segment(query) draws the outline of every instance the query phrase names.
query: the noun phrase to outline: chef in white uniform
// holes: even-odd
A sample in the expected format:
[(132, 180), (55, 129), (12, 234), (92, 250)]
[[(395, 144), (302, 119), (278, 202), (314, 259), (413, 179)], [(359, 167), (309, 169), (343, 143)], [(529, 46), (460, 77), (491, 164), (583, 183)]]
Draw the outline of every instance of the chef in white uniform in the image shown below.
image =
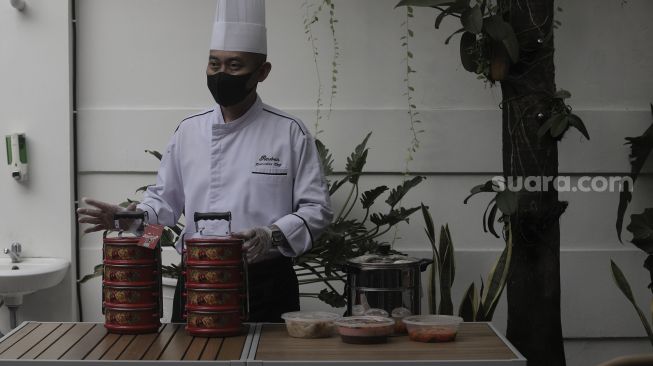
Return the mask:
[[(163, 156), (155, 185), (148, 188), (141, 203), (136, 208), (147, 212), (150, 222), (172, 227), (185, 212), (186, 222), (185, 231), (186, 237), (195, 235), (194, 213), (231, 211), (233, 235), (244, 239), (249, 263), (251, 321), (280, 321), (281, 313), (299, 309), (298, 286), (291, 259), (311, 249), (313, 242), (329, 224), (333, 216), (327, 187), (320, 164), (314, 139), (300, 120), (263, 103), (256, 91), (257, 84), (267, 78), (272, 66), (266, 59), (267, 47), (264, 0), (219, 0), (213, 30), (207, 73), (207, 85), (218, 105), (182, 120), (174, 133)], [(120, 207), (86, 198), (88, 204), (96, 208), (79, 208), (79, 222), (94, 224), (86, 232), (104, 230), (113, 226), (112, 216)], [(173, 321), (182, 322), (182, 301), (179, 293), (183, 285), (181, 279), (177, 287)], [(215, 226), (214, 222), (202, 222), (199, 226)]]

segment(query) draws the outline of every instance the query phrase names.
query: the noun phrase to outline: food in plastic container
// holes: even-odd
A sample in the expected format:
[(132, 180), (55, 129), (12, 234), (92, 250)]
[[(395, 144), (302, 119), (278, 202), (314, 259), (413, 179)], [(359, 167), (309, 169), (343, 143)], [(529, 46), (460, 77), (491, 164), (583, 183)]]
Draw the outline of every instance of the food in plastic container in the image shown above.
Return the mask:
[(459, 317), (446, 315), (424, 315), (420, 316), (412, 316), (404, 318), (403, 321), (406, 326), (410, 340), (421, 342), (445, 342), (454, 341), (456, 337), (459, 325), (463, 319)]
[(392, 334), (394, 329), (394, 321), (390, 318), (375, 316), (353, 316), (339, 319), (335, 323), (341, 336), (342, 341), (346, 343), (359, 344), (374, 344), (387, 342), (387, 336)]
[(335, 330), (334, 321), (341, 317), (337, 314), (326, 312), (317, 312), (300, 311), (296, 312), (283, 313), (281, 317), (285, 320), (287, 332), (291, 337), (300, 338), (323, 338), (330, 337)]
[(402, 320), (406, 317), (412, 315), (411, 311), (404, 307), (399, 307), (392, 310), (391, 317), (395, 322), (395, 326), (394, 330), (395, 334), (405, 334), (407, 331), (406, 326)]

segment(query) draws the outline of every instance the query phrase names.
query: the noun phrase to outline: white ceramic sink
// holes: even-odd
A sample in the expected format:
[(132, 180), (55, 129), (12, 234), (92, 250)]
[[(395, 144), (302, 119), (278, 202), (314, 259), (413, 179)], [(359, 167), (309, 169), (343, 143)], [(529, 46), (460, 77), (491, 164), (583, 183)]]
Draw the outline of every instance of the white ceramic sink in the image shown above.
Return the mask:
[(65, 276), (70, 264), (67, 260), (59, 258), (45, 258), (25, 257), (18, 263), (12, 263), (9, 257), (0, 258), (0, 295), (5, 301), (7, 305), (19, 305), (22, 301), (22, 295), (28, 294), (40, 290), (52, 287), (61, 282)]

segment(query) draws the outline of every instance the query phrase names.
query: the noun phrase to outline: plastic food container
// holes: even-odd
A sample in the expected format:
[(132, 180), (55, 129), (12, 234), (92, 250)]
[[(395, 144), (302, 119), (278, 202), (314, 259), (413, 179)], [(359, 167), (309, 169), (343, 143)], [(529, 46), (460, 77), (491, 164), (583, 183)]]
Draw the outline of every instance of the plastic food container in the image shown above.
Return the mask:
[(399, 307), (392, 310), (391, 316), (395, 323), (395, 327), (394, 331), (396, 335), (401, 334), (406, 334), (407, 331), (406, 326), (403, 322), (404, 318), (412, 315), (409, 309), (403, 307)]
[(424, 315), (420, 316), (412, 316), (404, 318), (403, 321), (406, 326), (410, 340), (421, 342), (445, 342), (454, 341), (456, 337), (459, 325), (463, 319), (457, 316), (441, 315)]
[(315, 312), (300, 311), (296, 312), (283, 313), (281, 317), (285, 320), (287, 332), (291, 337), (300, 338), (325, 338), (329, 337), (334, 333), (335, 329), (334, 321), (340, 317), (338, 314), (326, 312)]
[(344, 343), (359, 344), (375, 344), (387, 342), (387, 337), (393, 333), (395, 324), (394, 320), (385, 317), (373, 316), (353, 316), (342, 318), (335, 322), (342, 340)]

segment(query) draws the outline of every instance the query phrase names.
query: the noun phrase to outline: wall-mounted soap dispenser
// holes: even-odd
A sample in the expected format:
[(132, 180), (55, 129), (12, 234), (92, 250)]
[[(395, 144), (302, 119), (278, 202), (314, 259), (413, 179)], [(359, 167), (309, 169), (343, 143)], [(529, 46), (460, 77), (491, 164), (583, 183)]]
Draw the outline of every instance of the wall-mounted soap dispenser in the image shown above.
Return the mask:
[(11, 177), (20, 182), (26, 181), (28, 176), (28, 166), (27, 147), (25, 134), (21, 133), (15, 133), (17, 134), (7, 135), (5, 140), (7, 153), (7, 162), (10, 168)]

